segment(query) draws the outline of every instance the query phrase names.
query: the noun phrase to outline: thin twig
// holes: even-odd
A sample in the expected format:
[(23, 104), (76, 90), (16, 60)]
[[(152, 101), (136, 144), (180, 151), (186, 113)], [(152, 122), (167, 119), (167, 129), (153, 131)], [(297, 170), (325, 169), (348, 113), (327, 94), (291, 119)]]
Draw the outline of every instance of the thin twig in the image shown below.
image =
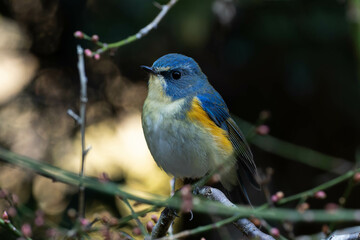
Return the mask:
[(129, 200), (125, 198), (121, 199), (123, 200), (126, 205), (127, 205), (131, 212), (131, 214), (137, 223), (137, 224), (141, 231), (143, 235), (143, 236), (147, 236), (149, 235), (146, 230), (144, 226), (139, 219), (137, 214), (136, 214), (129, 201), (127, 201)]
[(152, 22), (140, 30), (136, 35), (137, 39), (139, 39), (144, 36), (148, 34), (152, 29), (156, 28), (159, 23), (164, 17), (171, 8), (177, 1), (178, 0), (170, 0), (168, 4), (164, 5), (161, 6), (161, 10), (160, 12)]
[[(157, 5), (157, 7), (161, 9), (161, 10), (158, 15), (154, 18), (154, 20), (147, 25), (141, 29), (135, 34), (128, 37), (120, 41), (112, 43), (109, 43), (109, 44), (98, 41), (96, 43), (100, 48), (95, 51), (95, 53), (100, 54), (110, 49), (117, 48), (135, 41), (136, 40), (140, 39), (146, 35), (152, 30), (156, 28), (159, 23), (178, 0), (170, 0), (167, 4), (163, 5)], [(83, 34), (83, 38), (87, 40), (92, 41), (92, 38), (88, 35), (84, 33)]]
[[(282, 199), (277, 202), (277, 205), (280, 205), (285, 204), (289, 202), (313, 196), (316, 192), (327, 189), (348, 179), (352, 177), (355, 173), (360, 171), (360, 168), (359, 168), (355, 170), (351, 170), (344, 174), (338, 177), (333, 179), (313, 188), (297, 194), (287, 197)], [(256, 210), (261, 210), (265, 209), (269, 207), (269, 206), (268, 202), (256, 208)]]
[(80, 125), (81, 124), (81, 120), (80, 116), (75, 113), (72, 109), (68, 109), (67, 112), (67, 114), (73, 118), (77, 123), (78, 124)]
[[(80, 79), (80, 116), (70, 109), (66, 112), (72, 117), (73, 117), (80, 126), (81, 138), (82, 155), (81, 162), (81, 169), (79, 174), (82, 180), (84, 173), (85, 158), (88, 152), (92, 148), (85, 148), (85, 135), (86, 113), (86, 105), (88, 100), (87, 97), (87, 78), (85, 74), (85, 66), (84, 61), (83, 50), (78, 44), (77, 48), (78, 60), (78, 68)], [(84, 194), (85, 189), (81, 181), (79, 187), (79, 217), (84, 218), (85, 216), (85, 192)]]
[[(347, 187), (342, 195), (339, 199), (339, 205), (340, 207), (344, 207), (349, 196), (352, 191), (353, 188), (355, 184), (354, 183), (354, 178), (350, 178), (348, 181)], [(329, 225), (330, 232), (331, 231), (333, 231), (335, 229), (336, 223), (334, 222)]]

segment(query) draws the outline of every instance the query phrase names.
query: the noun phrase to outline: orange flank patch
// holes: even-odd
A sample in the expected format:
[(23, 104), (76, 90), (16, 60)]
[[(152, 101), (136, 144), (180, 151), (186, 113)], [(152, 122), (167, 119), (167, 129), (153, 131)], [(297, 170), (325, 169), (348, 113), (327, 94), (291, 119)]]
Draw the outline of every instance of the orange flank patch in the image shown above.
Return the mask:
[(216, 125), (211, 119), (208, 115), (203, 109), (200, 102), (197, 98), (194, 98), (192, 102), (190, 111), (186, 114), (190, 120), (194, 120), (199, 122), (205, 128), (210, 131), (216, 142), (219, 147), (224, 150), (227, 154), (231, 154), (233, 152), (233, 148), (232, 144), (229, 139), (226, 131)]

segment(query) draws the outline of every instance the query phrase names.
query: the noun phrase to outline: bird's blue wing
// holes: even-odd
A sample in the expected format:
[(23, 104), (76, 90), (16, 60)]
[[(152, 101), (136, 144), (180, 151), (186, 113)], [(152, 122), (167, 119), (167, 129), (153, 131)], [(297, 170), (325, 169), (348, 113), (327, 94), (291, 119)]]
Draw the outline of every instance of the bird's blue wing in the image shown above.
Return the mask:
[(230, 115), (227, 107), (224, 101), (220, 95), (215, 90), (205, 93), (199, 94), (197, 97), (199, 100), (204, 111), (205, 111), (215, 124), (228, 132), (228, 137), (232, 144), (235, 150), (236, 155), (241, 164), (242, 170), (244, 171), (250, 182), (255, 188), (259, 189), (260, 187), (256, 179), (257, 175), (257, 171), (256, 166), (253, 160), (253, 156), (244, 136), (233, 119), (232, 119)]

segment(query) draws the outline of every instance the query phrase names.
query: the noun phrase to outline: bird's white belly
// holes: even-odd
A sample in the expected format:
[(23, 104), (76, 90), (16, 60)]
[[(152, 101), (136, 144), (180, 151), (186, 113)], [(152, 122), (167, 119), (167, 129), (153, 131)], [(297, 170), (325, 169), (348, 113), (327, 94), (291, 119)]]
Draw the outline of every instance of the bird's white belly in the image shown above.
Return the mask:
[[(169, 111), (169, 107), (165, 108), (152, 107), (152, 100), (145, 103), (142, 117), (144, 134), (150, 151), (156, 162), (166, 172), (173, 175), (178, 178), (199, 178), (205, 175), (210, 170), (211, 162), (215, 153), (214, 142), (208, 133), (185, 117), (182, 120), (175, 116), (176, 110), (173, 109)], [(153, 102), (155, 104), (159, 104), (159, 102)]]

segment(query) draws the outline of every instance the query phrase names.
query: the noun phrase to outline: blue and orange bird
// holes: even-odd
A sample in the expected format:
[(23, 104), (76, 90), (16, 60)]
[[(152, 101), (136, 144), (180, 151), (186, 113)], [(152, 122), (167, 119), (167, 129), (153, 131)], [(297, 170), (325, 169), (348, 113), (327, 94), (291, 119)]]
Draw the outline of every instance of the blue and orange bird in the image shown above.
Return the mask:
[[(214, 169), (218, 169), (221, 183), (228, 189), (239, 183), (248, 201), (248, 197), (242, 182), (244, 175), (254, 187), (259, 188), (257, 181), (257, 171), (253, 156), (244, 136), (230, 115), (227, 106), (221, 96), (209, 83), (206, 76), (201, 70), (196, 61), (189, 57), (179, 54), (168, 54), (155, 61), (151, 67), (140, 66), (150, 74), (148, 85), (148, 94), (143, 106), (142, 119), (143, 130), (148, 147), (154, 159), (159, 167), (176, 178), (183, 178), (197, 179), (202, 177)], [(241, 170), (242, 175), (237, 179), (237, 167)]]

